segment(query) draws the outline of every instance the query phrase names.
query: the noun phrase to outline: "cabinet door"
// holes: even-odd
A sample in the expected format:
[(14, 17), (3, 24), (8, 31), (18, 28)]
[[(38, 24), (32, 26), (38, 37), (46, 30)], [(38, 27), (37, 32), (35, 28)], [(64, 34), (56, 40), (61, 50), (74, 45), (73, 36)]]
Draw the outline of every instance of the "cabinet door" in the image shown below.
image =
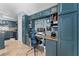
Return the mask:
[(78, 4), (78, 15), (79, 13), (79, 2)]
[(10, 38), (10, 32), (5, 32), (5, 39), (9, 40)]
[(59, 48), (58, 52), (59, 50), (58, 55), (64, 56), (62, 55), (67, 56), (71, 56), (69, 55), (73, 56), (71, 55), (77, 55), (77, 13), (71, 13), (69, 14), (61, 15), (59, 21), (60, 21), (59, 26), (60, 27), (59, 30), (59, 45), (58, 50)]
[(74, 51), (73, 50), (74, 46), (73, 45), (73, 41), (69, 41), (61, 40), (60, 43), (61, 41), (60, 48), (60, 56), (73, 56)]
[(12, 21), (12, 27), (16, 27), (16, 22), (14, 21)]
[(46, 56), (56, 56), (56, 41), (48, 40), (46, 40)]
[(27, 15), (24, 15), (22, 18), (22, 39), (23, 43), (29, 45), (30, 44), (29, 41), (29, 37), (28, 33), (29, 29), (29, 19)]
[(78, 15), (78, 57), (79, 55), (79, 13)]
[(29, 45), (30, 45), (29, 38), (29, 17), (25, 15), (25, 34), (26, 44)]
[(31, 19), (35, 19), (36, 18), (36, 14), (32, 14), (34, 15), (31, 15)]
[(0, 33), (0, 49), (3, 49), (5, 47), (4, 40), (4, 33)]
[(59, 10), (59, 14), (69, 13), (70, 12), (77, 11), (77, 3), (60, 3), (58, 6)]
[(45, 17), (50, 15), (51, 13), (51, 9), (48, 9), (41, 12), (41, 17)]

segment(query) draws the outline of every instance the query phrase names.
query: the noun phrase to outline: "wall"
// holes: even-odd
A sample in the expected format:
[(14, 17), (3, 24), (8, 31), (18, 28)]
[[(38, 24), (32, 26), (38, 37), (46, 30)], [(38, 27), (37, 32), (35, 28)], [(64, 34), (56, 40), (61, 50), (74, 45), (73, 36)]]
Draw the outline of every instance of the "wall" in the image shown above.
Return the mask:
[(37, 32), (37, 28), (45, 28), (46, 34), (49, 34), (50, 36), (50, 31), (46, 31), (48, 30), (46, 28), (50, 26), (50, 18), (45, 18), (41, 19), (35, 20), (35, 29)]
[(22, 13), (19, 13), (18, 16), (18, 39), (22, 44), (22, 16), (24, 15), (23, 11)]

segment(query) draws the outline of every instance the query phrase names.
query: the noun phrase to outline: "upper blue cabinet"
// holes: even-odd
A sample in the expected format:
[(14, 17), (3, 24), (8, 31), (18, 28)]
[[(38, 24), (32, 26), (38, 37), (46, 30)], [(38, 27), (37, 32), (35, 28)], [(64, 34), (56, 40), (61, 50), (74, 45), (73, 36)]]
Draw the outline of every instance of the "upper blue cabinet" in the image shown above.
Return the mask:
[(17, 26), (17, 22), (15, 21), (4, 20), (0, 20), (0, 25), (3, 26), (15, 27)]
[(36, 15), (37, 14), (34, 14), (30, 16), (31, 19), (35, 19)]
[(60, 3), (58, 6), (59, 11), (58, 9), (59, 14), (63, 14), (71, 12), (77, 11), (77, 3)]
[(41, 11), (30, 16), (31, 19), (37, 19), (42, 18), (48, 16), (50, 16), (51, 12), (51, 11), (50, 7), (49, 9)]
[(35, 19), (40, 18), (41, 17), (41, 13), (40, 12), (36, 14), (35, 15)]
[(17, 22), (15, 21), (8, 21), (8, 26), (11, 27), (16, 27), (17, 26)]
[(8, 25), (8, 21), (6, 20), (0, 20), (0, 24), (1, 26)]
[(47, 17), (51, 16), (51, 14), (58, 12), (58, 5), (54, 6), (45, 10), (38, 12), (30, 16), (30, 19), (38, 19)]
[(41, 12), (41, 17), (51, 16), (50, 15), (51, 11), (52, 10), (48, 9)]
[(78, 15), (79, 13), (79, 2), (78, 4)]

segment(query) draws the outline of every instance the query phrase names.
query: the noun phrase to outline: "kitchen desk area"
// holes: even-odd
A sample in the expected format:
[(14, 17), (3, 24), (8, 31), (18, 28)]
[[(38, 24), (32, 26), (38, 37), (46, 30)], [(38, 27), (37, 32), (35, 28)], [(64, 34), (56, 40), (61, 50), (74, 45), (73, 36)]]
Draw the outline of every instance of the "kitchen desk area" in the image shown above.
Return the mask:
[(45, 44), (45, 52), (44, 52), (46, 56), (56, 56), (57, 54), (57, 39), (56, 38), (49, 35), (45, 35), (44, 37), (39, 35), (35, 35), (40, 38), (44, 38)]
[[(43, 31), (45, 35), (44, 37), (43, 35), (44, 41), (45, 39), (45, 44), (46, 56), (75, 56), (79, 55), (79, 34), (78, 36), (79, 32), (79, 16), (78, 18), (79, 14), (79, 9), (78, 11), (79, 7), (79, 4), (75, 3), (61, 3), (49, 9), (42, 11), (33, 15), (37, 16), (34, 18), (32, 18), (32, 22), (34, 19), (34, 25), (33, 27), (35, 30), (37, 34), (39, 32), (38, 29), (40, 28), (40, 33), (42, 30), (43, 27), (45, 30), (46, 31)], [(33, 16), (32, 14), (31, 18)], [(43, 12), (45, 13), (42, 13)]]
[[(45, 53), (46, 56), (57, 56), (57, 49), (58, 35), (58, 10), (57, 9), (58, 5), (57, 5), (53, 7), (44, 11), (42, 11), (36, 14), (42, 13), (40, 14), (44, 16), (39, 16), (39, 18), (36, 18), (34, 22), (34, 28), (36, 32), (36, 33), (41, 32), (43, 32), (45, 35), (44, 36), (39, 34), (40, 35), (35, 35), (39, 38), (43, 38), (44, 39)], [(43, 15), (42, 12), (45, 12), (46, 14), (47, 15)], [(50, 13), (50, 11), (51, 11), (51, 12)]]
[[(46, 35), (45, 39), (46, 43), (46, 56), (56, 56), (57, 54), (57, 39), (54, 39), (56, 38), (49, 35)], [(51, 48), (52, 48), (52, 49), (51, 50)]]

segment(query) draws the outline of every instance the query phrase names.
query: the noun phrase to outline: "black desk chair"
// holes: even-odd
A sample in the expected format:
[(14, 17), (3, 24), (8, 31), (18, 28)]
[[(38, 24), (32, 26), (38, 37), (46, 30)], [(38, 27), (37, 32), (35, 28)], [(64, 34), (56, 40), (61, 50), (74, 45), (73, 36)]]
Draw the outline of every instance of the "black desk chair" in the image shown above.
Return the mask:
[[(42, 44), (42, 42), (43, 41), (39, 40), (38, 39), (35, 35), (35, 39), (36, 43), (33, 43), (32, 48), (26, 52), (28, 53), (33, 50), (34, 50), (34, 56), (39, 55), (37, 53), (38, 45)], [(27, 53), (26, 55), (28, 55)]]

